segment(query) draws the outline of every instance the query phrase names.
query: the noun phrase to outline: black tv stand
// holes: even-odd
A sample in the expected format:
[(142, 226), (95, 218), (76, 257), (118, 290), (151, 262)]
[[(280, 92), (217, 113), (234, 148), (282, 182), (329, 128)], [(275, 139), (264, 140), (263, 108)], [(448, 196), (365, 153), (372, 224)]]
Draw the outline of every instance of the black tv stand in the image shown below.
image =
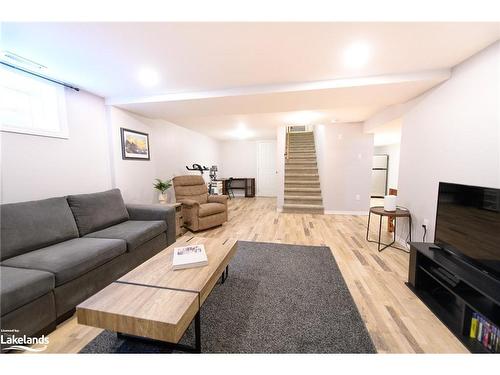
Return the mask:
[(468, 349), (474, 353), (486, 353), (491, 352), (479, 342), (469, 337), (472, 314), (476, 312), (482, 315), (496, 326), (500, 328), (500, 280), (488, 275), (459, 257), (454, 256), (430, 243), (423, 243), (411, 242), (410, 247), (410, 261), (408, 285), (414, 292)]

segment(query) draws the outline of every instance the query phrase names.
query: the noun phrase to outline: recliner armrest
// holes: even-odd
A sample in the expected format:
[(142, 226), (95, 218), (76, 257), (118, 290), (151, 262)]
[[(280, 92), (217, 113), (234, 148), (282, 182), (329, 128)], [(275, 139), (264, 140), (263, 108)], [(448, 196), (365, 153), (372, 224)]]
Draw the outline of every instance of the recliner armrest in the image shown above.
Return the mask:
[(190, 199), (183, 199), (177, 202), (189, 207), (198, 206), (201, 204), (198, 201)]
[(207, 199), (209, 203), (217, 203), (226, 204), (228, 199), (228, 196), (226, 195), (209, 195)]
[(126, 207), (129, 214), (130, 220), (148, 221), (159, 220), (164, 220), (167, 225), (167, 239), (168, 245), (176, 241), (176, 234), (175, 211), (174, 207), (157, 204), (127, 204)]

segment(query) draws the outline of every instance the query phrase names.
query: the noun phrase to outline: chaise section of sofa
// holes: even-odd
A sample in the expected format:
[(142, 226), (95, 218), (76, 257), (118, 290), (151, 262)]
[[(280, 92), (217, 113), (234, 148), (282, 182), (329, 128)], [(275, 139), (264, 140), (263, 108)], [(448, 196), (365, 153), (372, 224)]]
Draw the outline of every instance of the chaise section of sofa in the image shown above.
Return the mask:
[(3, 329), (17, 329), (28, 335), (53, 329), (56, 323), (65, 319), (73, 313), (75, 306), (175, 241), (175, 213), (173, 208), (155, 205), (138, 205), (126, 206), (118, 189), (98, 193), (74, 195), (29, 202), (2, 205), (0, 209), (1, 219), (1, 244), (0, 253), (1, 269), (1, 324)]
[(16, 335), (27, 335), (44, 333), (55, 328), (56, 315), (54, 294), (53, 291), (55, 287), (55, 276), (49, 272), (28, 269), (0, 266), (0, 273), (1, 299), (1, 328), (4, 330), (20, 330)]

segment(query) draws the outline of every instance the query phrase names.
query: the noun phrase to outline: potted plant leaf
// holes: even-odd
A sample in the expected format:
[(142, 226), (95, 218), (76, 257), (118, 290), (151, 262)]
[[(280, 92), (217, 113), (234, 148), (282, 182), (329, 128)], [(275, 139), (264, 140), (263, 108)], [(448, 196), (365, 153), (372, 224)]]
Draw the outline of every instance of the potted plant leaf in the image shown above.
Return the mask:
[(153, 185), (154, 188), (159, 191), (159, 193), (158, 198), (160, 203), (163, 204), (167, 203), (168, 199), (166, 192), (172, 185), (172, 184), (171, 180), (167, 180), (163, 181), (162, 180), (157, 178), (155, 181), (156, 181)]

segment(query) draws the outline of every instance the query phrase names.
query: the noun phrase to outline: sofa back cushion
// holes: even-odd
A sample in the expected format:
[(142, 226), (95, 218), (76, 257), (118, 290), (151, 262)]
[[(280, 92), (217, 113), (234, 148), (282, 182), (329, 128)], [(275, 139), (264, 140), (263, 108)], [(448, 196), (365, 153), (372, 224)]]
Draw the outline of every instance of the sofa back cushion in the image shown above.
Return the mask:
[(183, 176), (178, 176), (173, 178), (173, 182), (175, 193), (177, 203), (185, 199), (189, 199), (198, 201), (201, 204), (207, 203), (208, 189), (204, 180), (202, 176), (190, 175)]
[(0, 205), (1, 259), (3, 260), (54, 244), (78, 237), (78, 230), (70, 208), (65, 197), (59, 197), (41, 200)]
[(129, 215), (123, 200), (121, 193), (119, 189), (113, 189), (107, 191), (89, 194), (71, 195), (67, 197), (68, 202), (75, 219), (80, 235), (83, 236), (92, 232), (97, 231), (122, 222), (129, 220)]

